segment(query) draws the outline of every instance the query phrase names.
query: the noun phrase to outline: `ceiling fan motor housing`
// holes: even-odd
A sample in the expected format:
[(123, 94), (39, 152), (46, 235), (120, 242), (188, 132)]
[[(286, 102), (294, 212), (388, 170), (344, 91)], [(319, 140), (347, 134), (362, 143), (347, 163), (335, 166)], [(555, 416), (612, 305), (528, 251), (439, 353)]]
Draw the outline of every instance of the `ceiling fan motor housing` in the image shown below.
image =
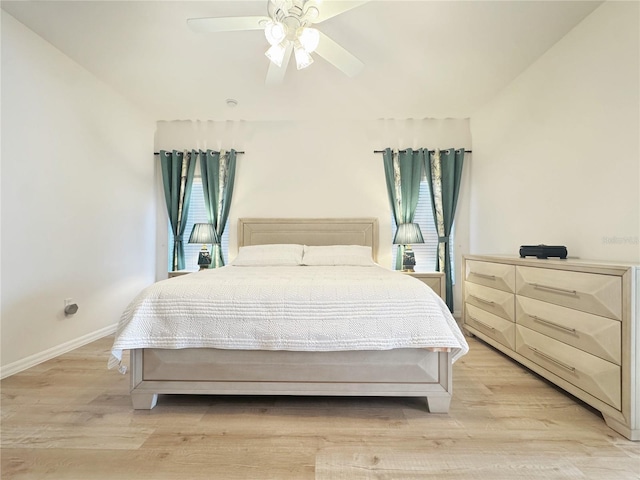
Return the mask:
[(274, 22), (280, 23), (286, 26), (289, 35), (295, 35), (296, 29), (304, 27), (312, 24), (314, 19), (318, 17), (319, 11), (314, 1), (304, 0), (269, 0), (268, 7), (268, 13)]

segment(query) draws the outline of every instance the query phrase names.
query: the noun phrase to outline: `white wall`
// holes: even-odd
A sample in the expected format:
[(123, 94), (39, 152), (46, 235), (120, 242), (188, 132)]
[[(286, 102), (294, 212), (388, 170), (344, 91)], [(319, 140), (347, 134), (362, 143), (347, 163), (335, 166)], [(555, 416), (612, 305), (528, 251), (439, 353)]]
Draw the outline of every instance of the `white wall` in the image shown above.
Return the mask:
[(471, 172), (471, 253), (517, 254), (520, 244), (566, 244), (570, 256), (603, 260), (640, 262), (640, 187), (639, 4), (635, 2), (610, 2), (602, 5), (530, 67), (495, 99), (471, 117), (474, 155)]
[[(378, 217), (380, 234), (378, 263), (391, 267), (391, 215), (384, 173), (382, 155), (373, 152), (384, 148), (455, 147), (471, 148), (468, 119), (455, 120), (418, 119), (413, 120), (345, 121), (259, 122), (159, 122), (156, 134), (156, 149), (188, 148), (205, 149), (233, 148), (245, 151), (244, 155), (238, 156), (235, 188), (230, 213), (230, 231), (229, 246), (231, 259), (237, 251), (237, 219), (244, 217)], [(461, 193), (456, 228), (456, 252), (468, 251), (468, 197)], [(158, 273), (166, 268), (166, 224), (159, 228)], [(162, 208), (159, 222), (166, 222), (166, 208)]]
[[(1, 293), (2, 375), (7, 375), (47, 359), (112, 330), (127, 304), (139, 290), (154, 281), (155, 247), (155, 192), (152, 151), (155, 124), (117, 94), (6, 13), (2, 11), (2, 165), (1, 192), (2, 219), (1, 246)], [(66, 319), (63, 312), (65, 298), (71, 298), (80, 306), (77, 314)]]

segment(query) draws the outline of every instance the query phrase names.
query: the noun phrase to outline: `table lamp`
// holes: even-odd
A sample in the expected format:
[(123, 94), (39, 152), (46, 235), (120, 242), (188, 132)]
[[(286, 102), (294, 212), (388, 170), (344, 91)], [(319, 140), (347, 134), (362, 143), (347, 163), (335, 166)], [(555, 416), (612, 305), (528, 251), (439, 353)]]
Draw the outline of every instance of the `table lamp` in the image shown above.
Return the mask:
[(214, 225), (209, 223), (196, 223), (193, 227), (189, 240), (189, 243), (198, 243), (202, 244), (202, 248), (199, 253), (198, 260), (199, 270), (208, 269), (212, 261), (211, 257), (206, 244), (218, 244), (219, 242), (218, 237), (215, 231)]
[(411, 244), (424, 243), (424, 240), (419, 225), (416, 223), (407, 223), (398, 225), (393, 244), (404, 245), (402, 263), (402, 271), (407, 272), (415, 272), (414, 268), (416, 264), (414, 253), (411, 248)]

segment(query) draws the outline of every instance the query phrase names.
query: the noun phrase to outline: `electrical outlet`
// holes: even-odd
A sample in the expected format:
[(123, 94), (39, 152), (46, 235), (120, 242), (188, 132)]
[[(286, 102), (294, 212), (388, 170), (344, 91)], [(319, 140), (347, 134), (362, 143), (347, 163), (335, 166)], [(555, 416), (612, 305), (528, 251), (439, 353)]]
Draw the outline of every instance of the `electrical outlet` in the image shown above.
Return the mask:
[(64, 302), (65, 304), (64, 310), (65, 316), (68, 316), (76, 314), (78, 310), (78, 305), (74, 303), (72, 298), (66, 298)]

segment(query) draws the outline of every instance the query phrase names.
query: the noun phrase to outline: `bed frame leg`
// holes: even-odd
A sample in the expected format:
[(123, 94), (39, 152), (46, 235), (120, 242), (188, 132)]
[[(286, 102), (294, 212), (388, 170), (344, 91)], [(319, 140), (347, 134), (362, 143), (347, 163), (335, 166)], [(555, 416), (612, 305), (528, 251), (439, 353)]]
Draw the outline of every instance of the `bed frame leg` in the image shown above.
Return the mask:
[(428, 411), (431, 413), (448, 413), (450, 408), (451, 396), (430, 396), (426, 398)]
[(132, 392), (131, 395), (132, 403), (134, 409), (144, 409), (149, 410), (154, 408), (157, 403), (158, 395), (151, 393), (138, 393)]

